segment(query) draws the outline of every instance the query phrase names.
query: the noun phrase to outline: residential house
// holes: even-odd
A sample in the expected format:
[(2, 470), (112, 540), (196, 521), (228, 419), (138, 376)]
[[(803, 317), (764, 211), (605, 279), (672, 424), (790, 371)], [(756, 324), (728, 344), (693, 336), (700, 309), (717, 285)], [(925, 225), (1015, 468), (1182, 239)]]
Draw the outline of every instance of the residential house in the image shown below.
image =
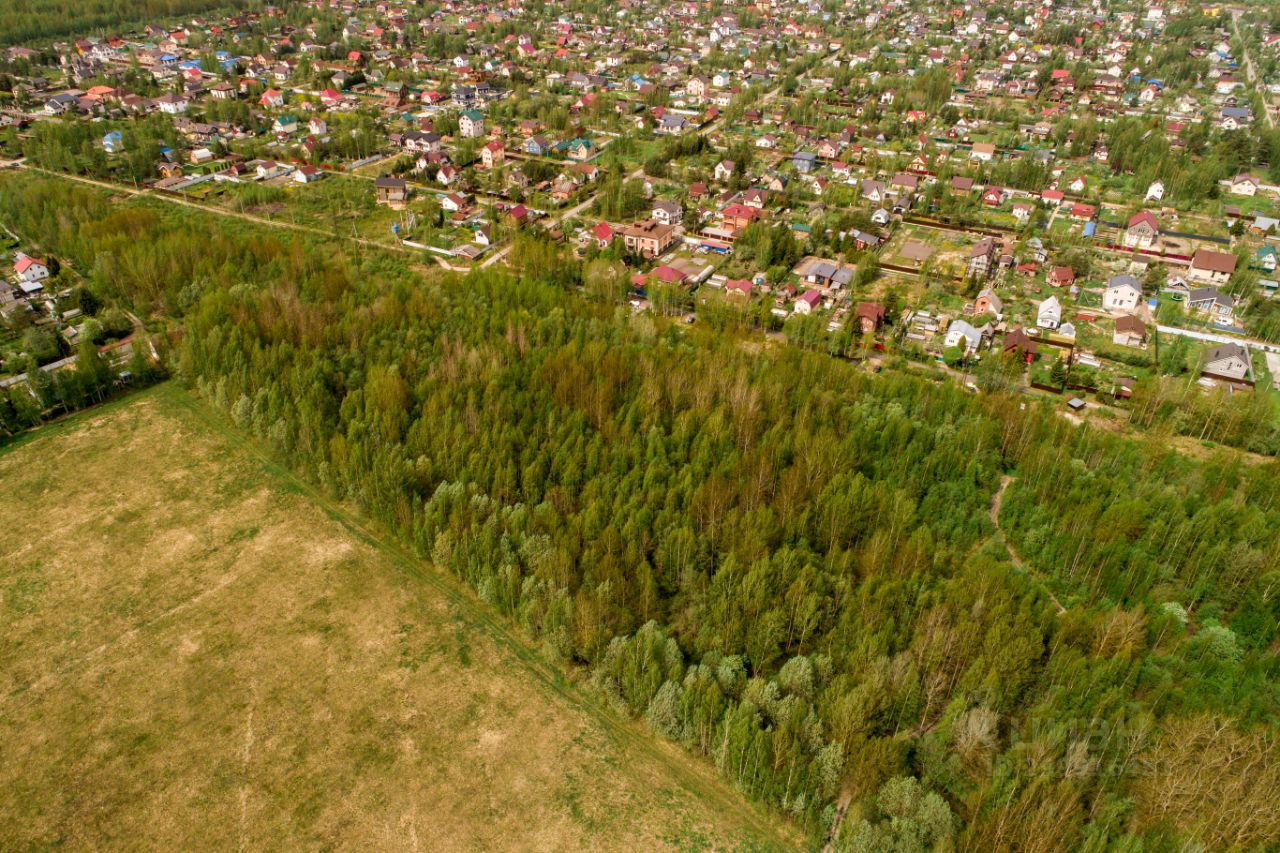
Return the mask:
[(1187, 310), (1208, 314), (1212, 321), (1224, 325), (1228, 325), (1232, 323), (1235, 301), (1233, 297), (1212, 287), (1191, 289), (1186, 299)]
[(670, 135), (677, 135), (685, 131), (690, 125), (687, 119), (683, 116), (671, 113), (666, 113), (662, 117), (657, 128), (657, 132)]
[(792, 164), (796, 170), (802, 173), (809, 173), (817, 166), (817, 154), (810, 152), (797, 152), (792, 158)]
[(807, 315), (821, 306), (822, 297), (819, 291), (810, 289), (796, 299), (794, 306), (794, 312), (798, 314)]
[(650, 218), (667, 225), (677, 225), (682, 221), (683, 209), (679, 202), (666, 200), (660, 200), (653, 203)]
[(1053, 266), (1047, 275), (1047, 280), (1050, 285), (1056, 287), (1069, 287), (1075, 282), (1075, 273), (1072, 267), (1066, 266)]
[(1267, 244), (1258, 248), (1254, 257), (1254, 262), (1257, 267), (1268, 273), (1274, 272), (1280, 264), (1280, 255), (1274, 245)]
[(414, 130), (407, 132), (401, 136), (401, 145), (405, 150), (426, 153), (442, 151), (442, 142), (440, 136), (433, 132), (427, 132)]
[(1145, 345), (1147, 332), (1146, 324), (1135, 316), (1125, 315), (1116, 320), (1113, 335), (1113, 344), (1136, 348)]
[(886, 185), (880, 181), (872, 179), (865, 179), (861, 181), (860, 190), (863, 197), (868, 199), (874, 203), (879, 203), (885, 199), (887, 195)]
[(1230, 131), (1238, 130), (1248, 126), (1252, 120), (1252, 114), (1248, 108), (1240, 107), (1224, 107), (1220, 110), (1218, 126), (1223, 130)]
[(15, 265), (15, 272), (20, 289), (26, 294), (38, 292), (43, 289), (42, 282), (48, 279), (50, 275), (49, 266), (43, 261), (26, 255), (22, 253), (18, 253)]
[(325, 172), (313, 165), (303, 165), (293, 173), (293, 177), (296, 182), (302, 184), (309, 184), (319, 180), (325, 175)]
[(1134, 276), (1126, 274), (1122, 274), (1111, 277), (1104, 292), (1102, 303), (1104, 310), (1111, 312), (1131, 312), (1135, 311), (1141, 300), (1142, 295), (1141, 286)]
[(1233, 254), (1206, 249), (1198, 249), (1193, 255), (1187, 276), (1189, 280), (1198, 283), (1213, 285), (1224, 285), (1230, 280), (1235, 270), (1237, 260), (1237, 256)]
[(1152, 249), (1156, 247), (1159, 237), (1159, 223), (1155, 216), (1149, 211), (1142, 211), (1129, 218), (1123, 237), (1123, 245), (1129, 248), (1142, 249)]
[(1005, 354), (1015, 354), (1018, 359), (1029, 363), (1034, 360), (1038, 348), (1036, 342), (1020, 327), (1006, 334), (1002, 341), (1002, 349)]
[(1251, 197), (1257, 194), (1261, 181), (1256, 177), (1249, 174), (1241, 174), (1231, 178), (1229, 189), (1232, 194)]
[(1041, 328), (1052, 330), (1059, 328), (1061, 322), (1062, 308), (1056, 296), (1051, 296), (1040, 303), (1037, 312), (1037, 320), (1036, 325)]
[(500, 167), (505, 162), (505, 149), (503, 143), (497, 140), (493, 140), (486, 144), (481, 150), (481, 160), (482, 164), (485, 169), (492, 169)]
[(996, 150), (994, 144), (990, 143), (980, 142), (973, 145), (970, 152), (970, 159), (986, 162), (990, 161), (994, 158)]
[(474, 109), (463, 110), (459, 117), (458, 121), (460, 138), (479, 138), (485, 135), (485, 121), (483, 113)]
[(974, 312), (975, 316), (993, 315), (998, 322), (1002, 317), (1003, 303), (999, 296), (989, 289), (984, 289), (979, 293), (974, 305)]
[(375, 180), (376, 199), (378, 203), (388, 205), (394, 208), (402, 207), (408, 202), (409, 190), (406, 181), (402, 179), (389, 177), (380, 177)]
[(598, 248), (603, 249), (607, 248), (612, 242), (615, 236), (615, 232), (612, 226), (606, 222), (599, 222), (592, 230), (592, 236), (596, 243)]
[(624, 227), (621, 232), (626, 250), (647, 259), (653, 259), (664, 253), (678, 238), (677, 227), (651, 219)]
[(944, 340), (944, 347), (949, 348), (960, 348), (966, 356), (975, 353), (982, 345), (990, 329), (989, 324), (979, 328), (963, 320), (957, 319), (949, 324)]
[(186, 112), (189, 106), (190, 101), (186, 96), (172, 93), (167, 93), (156, 100), (156, 105), (159, 110), (164, 113), (174, 115), (182, 114)]
[(858, 317), (862, 334), (873, 334), (883, 325), (885, 317), (885, 308), (882, 304), (867, 302), (858, 302), (856, 312)]
[(1205, 375), (1241, 382), (1249, 377), (1251, 364), (1248, 350), (1239, 343), (1225, 343), (1212, 348), (1206, 353), (1202, 371)]
[(978, 278), (990, 278), (995, 270), (996, 242), (991, 238), (984, 238), (972, 247), (969, 255), (966, 274), (971, 277)]
[(721, 219), (724, 227), (738, 230), (745, 229), (762, 216), (762, 210), (752, 206), (734, 203), (726, 206), (721, 212)]
[(916, 191), (919, 185), (919, 177), (915, 175), (903, 172), (899, 172), (892, 177), (890, 181), (890, 189), (899, 193), (912, 193)]

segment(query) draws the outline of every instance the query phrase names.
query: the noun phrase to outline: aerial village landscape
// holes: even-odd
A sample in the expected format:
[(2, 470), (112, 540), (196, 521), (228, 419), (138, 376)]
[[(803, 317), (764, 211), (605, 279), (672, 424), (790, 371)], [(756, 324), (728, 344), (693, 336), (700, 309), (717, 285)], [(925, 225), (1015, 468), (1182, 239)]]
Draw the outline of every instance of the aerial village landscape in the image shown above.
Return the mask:
[[(724, 319), (809, 347), (865, 357), (878, 370), (886, 352), (967, 372), (991, 353), (1013, 354), (1025, 365), (1024, 386), (1070, 396), (1074, 406), (1125, 406), (1145, 375), (1190, 373), (1202, 388), (1246, 392), (1280, 383), (1280, 316), (1276, 311), (1278, 200), (1275, 116), (1279, 39), (1241, 9), (1176, 3), (1113, 5), (862, 3), (830, 11), (816, 3), (729, 4), (714, 17), (699, 3), (622, 2), (608, 13), (449, 1), (425, 10), (391, 3), (313, 2), (83, 38), (4, 53), (0, 151), (14, 167), (58, 172), (251, 220), (263, 227), (327, 232), (459, 271), (504, 263), (518, 235), (537, 231), (565, 244), (580, 258), (626, 262), (626, 299), (635, 310)], [(41, 365), (61, 360), (88, 320), (72, 298), (76, 279), (14, 241), (2, 307), (6, 322), (0, 362), (11, 383), (34, 340)], [(116, 319), (90, 330), (103, 345), (128, 336), (131, 324)]]
[(0, 850), (820, 850), (824, 853), (1275, 853), (1280, 823), (1280, 3), (1134, 0), (14, 0), (0, 3), (0, 558)]

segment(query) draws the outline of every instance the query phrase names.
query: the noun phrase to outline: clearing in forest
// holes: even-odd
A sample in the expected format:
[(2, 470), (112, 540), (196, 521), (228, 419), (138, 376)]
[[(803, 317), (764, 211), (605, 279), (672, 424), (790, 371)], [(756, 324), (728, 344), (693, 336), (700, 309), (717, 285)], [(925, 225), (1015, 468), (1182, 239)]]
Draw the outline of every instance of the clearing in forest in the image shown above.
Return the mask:
[(178, 387), (168, 384), (44, 428), (0, 454), (0, 759), (0, 838), (6, 848), (288, 849), (607, 849), (791, 848), (797, 839), (728, 790), (708, 765), (646, 736), (564, 681), (458, 586), (384, 542), (377, 532), (282, 471)]

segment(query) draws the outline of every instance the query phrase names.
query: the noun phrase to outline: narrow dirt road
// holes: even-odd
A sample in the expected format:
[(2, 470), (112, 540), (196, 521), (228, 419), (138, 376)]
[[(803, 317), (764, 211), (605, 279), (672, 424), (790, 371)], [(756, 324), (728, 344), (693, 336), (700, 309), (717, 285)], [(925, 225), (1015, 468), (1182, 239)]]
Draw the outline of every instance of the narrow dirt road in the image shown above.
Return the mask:
[[(1027, 569), (1024, 561), (1016, 549), (1004, 534), (1000, 527), (999, 516), (1005, 494), (1008, 487), (1015, 478), (1011, 475), (1006, 474), (1001, 477), (1000, 484), (992, 500), (990, 511), (990, 517), (999, 538), (1009, 556), (1014, 567), (1020, 571), (1035, 577), (1035, 572)], [(1059, 614), (1065, 613), (1065, 608), (1047, 586), (1037, 578), (1037, 582), (1055, 606)]]

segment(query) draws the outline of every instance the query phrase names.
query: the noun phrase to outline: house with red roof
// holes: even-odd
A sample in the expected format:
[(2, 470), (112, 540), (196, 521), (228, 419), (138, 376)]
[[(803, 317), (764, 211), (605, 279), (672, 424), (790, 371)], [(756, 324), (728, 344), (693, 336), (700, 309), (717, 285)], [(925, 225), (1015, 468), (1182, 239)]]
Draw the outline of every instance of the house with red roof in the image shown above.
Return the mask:
[(39, 283), (48, 278), (50, 274), (49, 266), (43, 261), (20, 253), (17, 258), (15, 265), (15, 270), (18, 281), (24, 292), (30, 293), (41, 289)]
[(744, 229), (761, 216), (761, 209), (751, 206), (737, 203), (733, 203), (726, 206), (722, 211), (722, 220), (725, 227), (737, 229)]
[(1096, 214), (1096, 208), (1092, 205), (1081, 203), (1072, 204), (1070, 215), (1073, 220), (1085, 222), (1091, 221)]
[(810, 289), (796, 299), (794, 306), (794, 312), (798, 314), (807, 315), (821, 306), (822, 299), (821, 294), (816, 290)]
[(667, 265), (663, 265), (656, 268), (652, 271), (652, 275), (659, 281), (668, 284), (679, 284), (685, 281), (687, 277), (685, 273), (673, 267)]
[(501, 166), (505, 160), (505, 149), (503, 143), (498, 140), (494, 140), (487, 143), (481, 150), (481, 159), (483, 167), (487, 169), (492, 169)]
[(608, 247), (612, 242), (615, 236), (615, 232), (612, 226), (606, 222), (599, 222), (592, 230), (592, 234), (599, 248), (603, 249)]
[(1159, 240), (1159, 223), (1155, 216), (1149, 211), (1142, 211), (1129, 218), (1123, 237), (1123, 243), (1125, 247), (1140, 249), (1153, 249)]
[(1068, 266), (1055, 266), (1050, 269), (1047, 277), (1048, 283), (1055, 287), (1068, 287), (1074, 283), (1075, 279), (1075, 274), (1072, 268)]

